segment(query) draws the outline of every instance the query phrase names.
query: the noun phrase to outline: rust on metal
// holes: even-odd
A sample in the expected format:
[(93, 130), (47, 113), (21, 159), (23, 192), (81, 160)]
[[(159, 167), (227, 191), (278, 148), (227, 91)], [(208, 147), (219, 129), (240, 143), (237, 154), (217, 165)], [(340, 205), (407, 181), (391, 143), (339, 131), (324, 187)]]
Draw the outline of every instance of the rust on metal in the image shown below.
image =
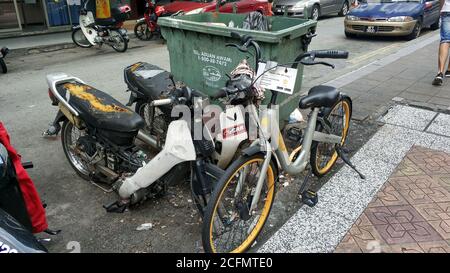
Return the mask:
[(68, 90), (70, 94), (78, 98), (89, 102), (92, 108), (99, 111), (104, 112), (114, 113), (123, 112), (131, 112), (129, 109), (115, 105), (116, 104), (107, 105), (103, 103), (101, 99), (97, 97), (93, 94), (88, 92), (86, 92), (92, 88), (90, 86), (71, 83), (64, 84), (64, 88)]

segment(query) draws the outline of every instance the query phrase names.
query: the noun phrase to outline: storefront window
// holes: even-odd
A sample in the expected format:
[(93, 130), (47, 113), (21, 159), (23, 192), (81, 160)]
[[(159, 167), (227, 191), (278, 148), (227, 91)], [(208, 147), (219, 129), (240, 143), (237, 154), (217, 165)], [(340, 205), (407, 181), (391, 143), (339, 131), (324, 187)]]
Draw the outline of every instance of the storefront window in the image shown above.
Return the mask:
[(70, 18), (68, 10), (68, 5), (66, 0), (46, 0), (47, 11), (48, 19), (49, 26), (58, 26), (69, 25), (70, 23)]
[(13, 0), (0, 0), (0, 30), (11, 29), (15, 29), (20, 27), (16, 10), (15, 5)]

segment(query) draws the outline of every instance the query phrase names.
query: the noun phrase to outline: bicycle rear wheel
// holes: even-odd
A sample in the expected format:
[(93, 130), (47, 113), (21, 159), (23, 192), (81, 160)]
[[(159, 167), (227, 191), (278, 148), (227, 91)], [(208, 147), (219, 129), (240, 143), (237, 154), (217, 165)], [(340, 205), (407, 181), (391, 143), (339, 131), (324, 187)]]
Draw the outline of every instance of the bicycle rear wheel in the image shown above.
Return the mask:
[[(324, 128), (319, 124), (316, 130), (319, 131), (323, 131), (326, 133), (330, 133), (342, 137), (340, 145), (344, 144), (348, 136), (348, 134), (352, 112), (352, 105), (350, 99), (344, 96), (340, 101), (335, 104), (325, 118), (330, 122), (331, 132), (326, 132)], [(336, 150), (336, 144), (328, 143), (320, 143), (313, 141), (311, 148), (311, 152), (310, 163), (312, 168), (312, 172), (318, 177), (322, 177), (330, 171), (334, 165), (338, 157)]]
[(277, 176), (277, 170), (275, 165), (271, 162), (267, 171), (263, 187), (255, 211), (249, 211), (262, 165), (264, 161), (264, 154), (260, 153), (252, 156), (242, 156), (231, 165), (226, 171), (217, 184), (206, 208), (202, 231), (202, 239), (205, 252), (228, 252), (241, 253), (250, 248), (262, 229), (270, 213), (275, 194), (275, 180)]

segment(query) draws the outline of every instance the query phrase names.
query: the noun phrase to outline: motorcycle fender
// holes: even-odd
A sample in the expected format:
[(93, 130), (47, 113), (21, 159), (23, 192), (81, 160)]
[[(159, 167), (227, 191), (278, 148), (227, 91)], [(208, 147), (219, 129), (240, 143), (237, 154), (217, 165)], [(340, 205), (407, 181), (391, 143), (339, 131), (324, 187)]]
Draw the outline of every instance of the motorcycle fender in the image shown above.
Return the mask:
[(136, 19), (136, 23), (138, 23), (145, 22), (145, 18), (141, 18), (137, 20)]
[(222, 147), (220, 155), (216, 155), (218, 160), (218, 164), (217, 165), (221, 168), (226, 168), (234, 156), (241, 143), (246, 140), (248, 136), (245, 125), (245, 120), (240, 107), (236, 106), (225, 109), (227, 111), (222, 112), (220, 116), (220, 124), (221, 132), (217, 135), (217, 140), (221, 142)]
[(80, 19), (79, 17), (80, 23), (80, 27), (87, 40), (93, 45), (95, 45), (95, 39), (98, 35), (96, 30), (88, 26), (95, 23), (95, 20), (93, 16), (92, 12), (88, 11), (87, 15), (80, 15)]
[(244, 155), (249, 156), (249, 157), (254, 155), (260, 152), (261, 152), (260, 146), (258, 145), (253, 145), (243, 150), (242, 153)]
[(34, 235), (18, 221), (5, 211), (0, 208), (0, 253), (44, 253), (48, 250), (33, 236)]
[(63, 114), (63, 117), (60, 118), (60, 121), (63, 121), (64, 119), (65, 118), (71, 122), (73, 124), (79, 129), (83, 129), (84, 128), (82, 120), (71, 113), (69, 109), (66, 107), (60, 102), (58, 105), (60, 110)]
[(146, 188), (163, 176), (175, 166), (183, 162), (196, 160), (196, 155), (195, 148), (193, 143), (190, 130), (187, 123), (183, 120), (178, 120), (170, 123), (168, 130), (165, 144), (163, 150), (155, 156), (152, 160), (142, 167), (132, 176), (125, 179), (119, 188), (118, 192), (121, 198), (127, 199), (136, 191), (142, 188)]
[(122, 28), (118, 29), (119, 32), (122, 36), (127, 42), (129, 41), (129, 37), (127, 33), (127, 30)]

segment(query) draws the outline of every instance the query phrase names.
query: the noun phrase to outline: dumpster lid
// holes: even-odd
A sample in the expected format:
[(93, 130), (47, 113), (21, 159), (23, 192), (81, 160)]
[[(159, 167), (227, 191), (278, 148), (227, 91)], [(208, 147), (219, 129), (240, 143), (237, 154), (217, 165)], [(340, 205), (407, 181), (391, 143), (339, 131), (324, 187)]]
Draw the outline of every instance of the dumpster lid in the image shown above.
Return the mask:
[(280, 17), (267, 17), (270, 24), (276, 23), (280, 23), (288, 25), (288, 27), (273, 31), (264, 31), (252, 30), (240, 28), (228, 27), (219, 20), (216, 19), (222, 16), (232, 19), (234, 18), (238, 21), (243, 21), (245, 15), (241, 14), (229, 14), (212, 12), (208, 12), (203, 14), (187, 15), (181, 15), (174, 17), (162, 17), (158, 18), (158, 24), (163, 27), (173, 28), (221, 36), (231, 37), (231, 31), (237, 31), (242, 34), (246, 34), (252, 36), (255, 40), (270, 43), (280, 43), (284, 39), (295, 39), (308, 33), (311, 28), (315, 28), (318, 22), (311, 20), (294, 18)]

